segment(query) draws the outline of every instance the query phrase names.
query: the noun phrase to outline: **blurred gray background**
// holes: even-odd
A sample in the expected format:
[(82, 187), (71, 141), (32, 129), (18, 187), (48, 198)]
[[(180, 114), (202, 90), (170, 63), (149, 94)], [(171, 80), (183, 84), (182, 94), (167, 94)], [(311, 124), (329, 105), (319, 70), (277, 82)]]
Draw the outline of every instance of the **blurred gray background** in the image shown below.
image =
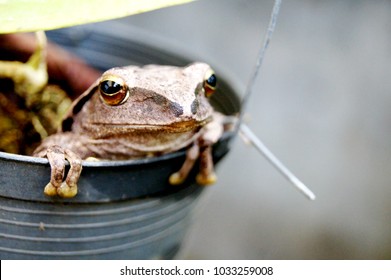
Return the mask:
[[(299, 193), (267, 162), (251, 147), (236, 139), (231, 152), (218, 167), (218, 185), (208, 188), (197, 207), (193, 223), (180, 256), (187, 259), (391, 259), (391, 76), (391, 1), (320, 1), (292, 0), (283, 1), (277, 25), (250, 103), (246, 118), (250, 127), (281, 160), (317, 194), (317, 200), (311, 203)], [(202, 1), (134, 16), (121, 20), (150, 34), (162, 37), (198, 58), (218, 67), (243, 92), (265, 33), (274, 1), (213, 1)]]

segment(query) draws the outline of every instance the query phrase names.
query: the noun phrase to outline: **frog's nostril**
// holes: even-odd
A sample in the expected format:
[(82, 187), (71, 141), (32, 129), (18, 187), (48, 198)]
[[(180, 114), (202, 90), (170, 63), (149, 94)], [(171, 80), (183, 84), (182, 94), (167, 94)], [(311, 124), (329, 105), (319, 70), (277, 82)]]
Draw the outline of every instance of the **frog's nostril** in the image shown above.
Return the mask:
[(191, 106), (191, 110), (192, 114), (196, 114), (198, 110), (199, 106), (199, 102), (196, 98), (192, 103)]
[(170, 105), (171, 112), (172, 110), (174, 114), (177, 118), (178, 117), (180, 116), (184, 113), (183, 108), (182, 106), (175, 102), (171, 102)]

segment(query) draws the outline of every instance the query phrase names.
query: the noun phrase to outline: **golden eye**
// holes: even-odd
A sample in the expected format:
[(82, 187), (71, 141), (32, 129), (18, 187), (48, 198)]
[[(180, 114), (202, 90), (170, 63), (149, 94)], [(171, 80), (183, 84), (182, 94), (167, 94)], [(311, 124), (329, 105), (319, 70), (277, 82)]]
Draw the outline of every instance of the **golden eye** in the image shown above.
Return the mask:
[(101, 81), (99, 85), (99, 89), (100, 91), (101, 97), (105, 103), (111, 106), (114, 106), (119, 105), (125, 102), (129, 95), (129, 92), (127, 87), (123, 79), (119, 77), (111, 75), (107, 76), (104, 76)]
[(217, 85), (217, 79), (213, 71), (211, 70), (210, 70), (206, 73), (204, 83), (205, 96), (209, 97), (215, 92)]

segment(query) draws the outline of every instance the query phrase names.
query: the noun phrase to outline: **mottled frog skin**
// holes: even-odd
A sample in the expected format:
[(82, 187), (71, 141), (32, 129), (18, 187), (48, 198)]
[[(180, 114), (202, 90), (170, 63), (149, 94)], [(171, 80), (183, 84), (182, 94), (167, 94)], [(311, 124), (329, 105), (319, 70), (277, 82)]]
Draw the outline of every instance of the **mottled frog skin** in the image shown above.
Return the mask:
[[(73, 103), (69, 112), (62, 122), (62, 127), (59, 132), (45, 139), (35, 151), (33, 155), (48, 158), (51, 165), (51, 178), (44, 191), (48, 196), (74, 197), (77, 193), (77, 184), (82, 168), (82, 160), (91, 159), (120, 160), (160, 155), (188, 147), (186, 159), (181, 169), (169, 177), (170, 184), (180, 184), (186, 179), (196, 160), (200, 157), (200, 170), (196, 180), (201, 185), (213, 184), (216, 180), (211, 153), (211, 146), (222, 136), (224, 116), (214, 111), (207, 98), (214, 92), (216, 85), (216, 78), (209, 65), (197, 62), (184, 67), (149, 65), (143, 67), (131, 66), (114, 68), (107, 71)], [(65, 158), (70, 162), (71, 167), (64, 181)]]

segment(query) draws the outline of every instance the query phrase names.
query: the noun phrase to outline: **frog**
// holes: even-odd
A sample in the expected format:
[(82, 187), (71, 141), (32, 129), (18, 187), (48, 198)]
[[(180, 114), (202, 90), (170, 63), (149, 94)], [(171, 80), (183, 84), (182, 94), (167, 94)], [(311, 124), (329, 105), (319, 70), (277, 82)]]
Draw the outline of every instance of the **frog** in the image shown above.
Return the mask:
[[(181, 185), (187, 178), (195, 163), (199, 161), (199, 171), (195, 178), (198, 185), (210, 185), (215, 183), (217, 179), (214, 169), (212, 154), (212, 147), (220, 138), (224, 131), (224, 115), (216, 111), (209, 101), (209, 97), (216, 91), (217, 78), (210, 65), (203, 62), (194, 62), (184, 66), (155, 65), (114, 67), (106, 71), (82, 94), (74, 101), (64, 119), (58, 132), (44, 139), (38, 148), (33, 152), (33, 156), (47, 158), (51, 168), (50, 182), (44, 187), (44, 193), (48, 196), (57, 196), (65, 198), (71, 198), (77, 195), (78, 189), (77, 184), (81, 175), (83, 160), (124, 160), (157, 156), (184, 149), (186, 156), (181, 168), (169, 176), (168, 180), (171, 185)], [(66, 178), (63, 176), (67, 159), (70, 166)]]

